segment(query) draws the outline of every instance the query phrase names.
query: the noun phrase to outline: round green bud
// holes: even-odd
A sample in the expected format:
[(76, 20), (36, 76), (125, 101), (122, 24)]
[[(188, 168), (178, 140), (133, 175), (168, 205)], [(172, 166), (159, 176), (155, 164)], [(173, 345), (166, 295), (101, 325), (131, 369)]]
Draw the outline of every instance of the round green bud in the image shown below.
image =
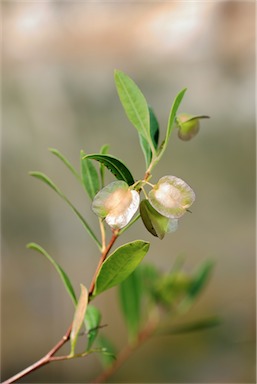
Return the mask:
[(186, 113), (184, 113), (177, 115), (176, 120), (176, 121), (178, 128), (178, 135), (180, 139), (184, 141), (188, 141), (190, 140), (199, 132), (200, 126), (199, 120), (205, 118), (209, 118), (208, 116), (200, 115), (193, 116)]

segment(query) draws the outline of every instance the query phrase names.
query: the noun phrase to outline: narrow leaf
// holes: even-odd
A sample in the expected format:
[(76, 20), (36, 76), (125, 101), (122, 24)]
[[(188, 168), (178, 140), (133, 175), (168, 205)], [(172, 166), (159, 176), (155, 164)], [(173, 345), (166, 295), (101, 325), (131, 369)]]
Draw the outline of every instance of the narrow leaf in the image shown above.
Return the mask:
[(174, 126), (174, 123), (177, 111), (180, 105), (185, 93), (187, 89), (186, 88), (179, 92), (175, 99), (170, 112), (167, 129), (165, 141), (167, 146), (167, 143), (171, 134), (172, 130)]
[(99, 354), (99, 359), (100, 357), (101, 362), (105, 368), (106, 368), (112, 365), (115, 359), (116, 359), (117, 351), (115, 347), (111, 341), (106, 337), (102, 335), (101, 334), (98, 338), (98, 343), (102, 353)]
[(190, 289), (188, 293), (191, 298), (193, 298), (197, 296), (205, 286), (205, 285), (209, 279), (214, 266), (214, 262), (208, 260), (202, 264), (199, 268), (194, 278)]
[(116, 70), (114, 75), (115, 81), (116, 86), (119, 97), (124, 109), (127, 116), (130, 121), (138, 131), (138, 133), (148, 140), (150, 139), (150, 122), (148, 106), (145, 98), (141, 91), (131, 78), (122, 72), (117, 70)]
[[(152, 142), (153, 146), (157, 151), (159, 136), (159, 125), (156, 117), (151, 107), (147, 107), (149, 108), (150, 122), (150, 135)], [(145, 139), (144, 136), (139, 134), (140, 142), (141, 147), (144, 154), (146, 165), (147, 168), (150, 165), (152, 157), (152, 150), (150, 145), (149, 144), (148, 140)]]
[(221, 324), (221, 320), (217, 317), (211, 317), (209, 318), (203, 319), (190, 323), (183, 324), (167, 328), (160, 329), (157, 334), (158, 335), (169, 335), (182, 334), (191, 332), (202, 331), (210, 328), (215, 327)]
[(84, 157), (86, 155), (82, 150), (80, 154), (81, 164), (81, 174), (84, 187), (88, 194), (91, 200), (93, 200), (98, 191), (99, 191), (100, 187), (98, 174), (93, 164), (92, 165), (92, 161)]
[[(103, 188), (105, 184), (105, 168), (103, 164), (101, 162), (100, 164), (100, 171), (101, 187)], [(104, 155), (108, 153), (109, 149), (109, 145), (105, 144), (107, 145), (103, 145), (100, 150), (100, 154)]]
[(124, 280), (132, 273), (142, 260), (146, 254), (149, 248), (150, 244), (146, 242), (140, 240), (136, 240), (136, 241), (123, 245), (115, 250), (104, 262), (101, 267), (97, 276), (93, 296), (95, 296), (106, 290), (111, 288), (119, 284)]
[(88, 302), (88, 292), (85, 286), (81, 284), (81, 292), (76, 308), (74, 315), (71, 332), (70, 336), (71, 346), (71, 351), (70, 355), (73, 356), (75, 352), (75, 347), (76, 345), (79, 332), (82, 325), (83, 324), (86, 311)]
[(184, 311), (188, 310), (195, 300), (196, 298), (202, 291), (205, 287), (209, 279), (214, 266), (213, 262), (209, 260), (208, 260), (202, 264), (199, 268), (196, 273), (192, 278), (191, 284), (189, 286), (185, 299), (181, 302), (180, 307), (181, 310)]
[(198, 119), (205, 119), (210, 118), (210, 116), (204, 115), (195, 115), (191, 117), (187, 120), (184, 122), (187, 122)]
[(29, 243), (27, 246), (27, 248), (32, 249), (37, 251), (43, 255), (49, 260), (56, 270), (60, 276), (63, 282), (66, 289), (72, 300), (75, 305), (77, 304), (77, 301), (75, 293), (72, 285), (69, 278), (62, 268), (60, 266), (42, 247), (35, 243)]
[(106, 168), (110, 170), (118, 180), (122, 180), (126, 182), (129, 186), (130, 185), (134, 184), (134, 180), (132, 175), (128, 169), (120, 160), (113, 156), (105, 154), (89, 154), (84, 157), (84, 158), (89, 159), (93, 159), (103, 164)]
[(54, 184), (50, 178), (49, 178), (44, 174), (40, 172), (30, 172), (29, 174), (34, 177), (42, 181), (55, 191), (70, 207), (79, 219), (86, 230), (91, 237), (95, 242), (100, 250), (101, 250), (101, 244), (92, 230), (84, 218), (80, 213), (69, 200), (58, 187)]
[(99, 310), (95, 307), (92, 305), (88, 305), (87, 310), (85, 316), (85, 324), (87, 333), (88, 341), (87, 350), (89, 350), (94, 342), (98, 333), (100, 323), (101, 319), (101, 314)]
[(139, 269), (141, 268), (136, 268), (133, 273), (119, 285), (119, 291), (120, 305), (128, 330), (129, 335), (133, 341), (134, 337), (135, 338), (138, 333), (140, 327), (141, 319), (141, 310), (142, 288), (142, 275)]
[(160, 159), (166, 148), (171, 134), (174, 127), (174, 123), (177, 111), (180, 105), (185, 93), (187, 89), (186, 88), (181, 91), (178, 94), (175, 99), (171, 108), (169, 117), (168, 122), (165, 140), (164, 141), (161, 146), (159, 150), (159, 154), (158, 158)]
[(49, 148), (49, 151), (60, 159), (68, 168), (77, 179), (81, 182), (81, 179), (79, 174), (72, 165), (67, 158), (63, 155), (58, 150), (53, 148)]
[(153, 144), (155, 149), (157, 149), (159, 140), (159, 124), (156, 116), (155, 115), (154, 111), (153, 111), (152, 107), (149, 106), (150, 122), (150, 133)]

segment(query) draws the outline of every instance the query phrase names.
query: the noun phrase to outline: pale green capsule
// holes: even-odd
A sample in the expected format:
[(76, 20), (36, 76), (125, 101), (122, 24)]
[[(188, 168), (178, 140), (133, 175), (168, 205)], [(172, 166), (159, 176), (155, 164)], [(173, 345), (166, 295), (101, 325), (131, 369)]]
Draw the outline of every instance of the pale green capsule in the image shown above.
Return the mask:
[(180, 139), (186, 141), (190, 140), (199, 132), (200, 126), (199, 120), (205, 118), (209, 118), (209, 116), (201, 115), (195, 115), (195, 116), (184, 113), (182, 113), (176, 117), (176, 121), (178, 128), (178, 135)]
[(114, 181), (108, 185), (98, 192), (93, 201), (92, 206), (93, 211), (101, 218), (105, 218), (108, 225), (115, 229), (120, 229), (127, 225), (137, 210), (139, 205), (140, 200), (138, 192), (134, 190), (130, 190), (128, 184), (123, 181)]
[(193, 203), (195, 200), (195, 194), (191, 187), (187, 183), (181, 179), (177, 177), (173, 176), (163, 176), (149, 193), (148, 197), (150, 202), (154, 209), (162, 215), (171, 219), (175, 219), (180, 218)]

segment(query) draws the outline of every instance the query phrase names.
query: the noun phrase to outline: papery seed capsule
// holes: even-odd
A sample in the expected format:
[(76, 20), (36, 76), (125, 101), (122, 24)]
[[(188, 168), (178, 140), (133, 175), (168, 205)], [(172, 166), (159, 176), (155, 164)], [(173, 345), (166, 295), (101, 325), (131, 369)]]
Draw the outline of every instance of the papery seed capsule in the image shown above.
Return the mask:
[(140, 199), (138, 191), (131, 190), (126, 182), (122, 181), (114, 181), (108, 185), (98, 192), (93, 201), (92, 206), (93, 211), (100, 217), (105, 218), (107, 223), (113, 228), (117, 229), (122, 228), (129, 222), (138, 208)]
[(195, 194), (191, 187), (187, 183), (181, 179), (174, 176), (163, 176), (149, 193), (148, 197), (150, 202), (154, 209), (164, 216), (173, 219), (180, 218), (193, 203), (195, 199)]

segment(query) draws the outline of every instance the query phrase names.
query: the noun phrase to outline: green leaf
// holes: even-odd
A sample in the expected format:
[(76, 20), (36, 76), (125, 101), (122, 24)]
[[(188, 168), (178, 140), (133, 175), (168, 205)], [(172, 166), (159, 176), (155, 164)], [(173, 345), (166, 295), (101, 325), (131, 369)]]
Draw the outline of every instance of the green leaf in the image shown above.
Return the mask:
[(160, 272), (159, 271), (154, 264), (146, 263), (142, 264), (137, 268), (137, 269), (141, 276), (142, 283), (145, 293), (149, 294), (152, 290), (160, 276)]
[(156, 211), (151, 205), (148, 200), (145, 199), (141, 201), (140, 206), (140, 214), (143, 222), (147, 230), (152, 234), (162, 240), (167, 232), (169, 223), (169, 218), (165, 217)]
[(142, 277), (138, 267), (136, 268), (133, 273), (119, 285), (119, 291), (120, 305), (128, 330), (129, 335), (132, 340), (135, 338), (138, 333), (140, 327), (141, 319), (141, 310), (142, 288)]
[(81, 284), (81, 292), (76, 308), (74, 315), (71, 332), (70, 336), (71, 348), (70, 356), (74, 356), (75, 352), (75, 349), (79, 332), (84, 321), (84, 319), (87, 307), (88, 301), (88, 292), (85, 286)]
[[(153, 145), (156, 150), (157, 150), (159, 137), (159, 125), (156, 117), (151, 107), (147, 107), (149, 108), (150, 120), (150, 134)], [(143, 136), (139, 134), (140, 142), (141, 147), (144, 154), (146, 165), (147, 168), (150, 164), (152, 159), (152, 150), (147, 140)]]
[(127, 116), (130, 121), (138, 131), (138, 133), (146, 139), (151, 146), (150, 129), (150, 122), (149, 111), (146, 99), (145, 98), (141, 91), (131, 78), (122, 72), (117, 70), (116, 70), (114, 74), (115, 82), (117, 90), (119, 97), (124, 109)]
[(213, 269), (214, 265), (213, 261), (207, 260), (200, 266), (196, 274), (193, 279), (190, 289), (188, 293), (189, 295), (192, 299), (196, 297), (202, 290), (205, 286), (210, 277), (210, 275)]
[(92, 161), (84, 157), (86, 155), (82, 150), (80, 154), (81, 164), (81, 173), (83, 184), (91, 200), (93, 200), (98, 191), (99, 191), (100, 187), (98, 174), (93, 164), (92, 165)]
[[(103, 164), (101, 162), (100, 164), (100, 171), (101, 187), (103, 188), (105, 184), (105, 168)], [(105, 144), (107, 145), (103, 145), (100, 150), (100, 154), (104, 155), (108, 153), (109, 149), (109, 145)]]
[(40, 172), (30, 172), (29, 174), (34, 177), (42, 181), (55, 191), (70, 207), (79, 219), (86, 230), (91, 237), (95, 242), (100, 250), (101, 250), (101, 244), (92, 230), (86, 221), (80, 213), (73, 205), (69, 200), (58, 187), (54, 184), (50, 178), (49, 178), (44, 174)]
[(95, 288), (93, 294), (95, 296), (106, 290), (111, 288), (119, 284), (124, 280), (132, 273), (142, 260), (146, 254), (149, 248), (150, 244), (146, 242), (140, 240), (136, 240), (136, 241), (125, 244), (115, 250), (103, 263), (99, 271), (96, 279)]
[(175, 305), (179, 303), (181, 310), (181, 299), (184, 303), (184, 298), (185, 298), (191, 285), (191, 277), (182, 271), (176, 271), (178, 272), (173, 272), (169, 274), (164, 275), (157, 280), (156, 285), (154, 291), (156, 301), (163, 305), (166, 309), (170, 309)]
[(196, 298), (202, 291), (205, 287), (209, 279), (214, 266), (214, 265), (213, 261), (207, 260), (199, 267), (195, 275), (191, 278), (191, 282), (187, 291), (187, 295), (183, 301), (181, 303), (181, 310), (184, 311), (188, 310), (191, 305), (192, 305)]
[(204, 115), (196, 115), (192, 116), (185, 121), (186, 122), (187, 122), (199, 119), (206, 119), (210, 118), (210, 116)]
[(134, 184), (134, 180), (132, 175), (126, 166), (118, 159), (113, 156), (105, 154), (90, 154), (83, 157), (87, 159), (92, 159), (97, 161), (104, 165), (105, 167), (111, 171), (118, 180), (122, 180), (126, 182), (129, 186)]
[(210, 328), (215, 327), (221, 324), (221, 320), (217, 317), (212, 317), (204, 319), (203, 319), (193, 322), (170, 327), (171, 328), (164, 328), (159, 330), (156, 334), (157, 335), (171, 335), (182, 334), (191, 332), (202, 331)]
[(85, 324), (87, 333), (88, 341), (87, 350), (89, 350), (93, 344), (97, 336), (101, 319), (101, 314), (99, 310), (97, 308), (90, 304), (89, 306), (88, 304), (87, 310), (85, 316)]
[(75, 293), (72, 285), (69, 278), (62, 268), (60, 266), (42, 247), (35, 243), (29, 243), (27, 246), (27, 248), (32, 249), (37, 251), (43, 255), (49, 260), (56, 270), (60, 276), (63, 282), (66, 289), (72, 300), (75, 305), (77, 304), (77, 301)]
[(106, 368), (112, 365), (115, 359), (116, 359), (117, 351), (114, 345), (113, 344), (106, 336), (100, 335), (97, 340), (100, 348), (101, 348), (101, 354), (99, 354), (99, 359), (100, 357), (101, 362), (105, 368)]
[(166, 135), (164, 142), (160, 148), (160, 151), (158, 157), (158, 161), (166, 149), (166, 148), (171, 134), (174, 127), (174, 123), (177, 111), (180, 105), (185, 93), (187, 89), (186, 88), (181, 91), (178, 94), (175, 99), (171, 108), (169, 117), (168, 122), (167, 128)]
[(49, 148), (49, 151), (60, 159), (67, 167), (77, 179), (81, 182), (81, 179), (79, 174), (71, 164), (67, 158), (63, 155), (58, 150), (53, 148)]
[(149, 106), (150, 122), (150, 133), (153, 144), (155, 149), (159, 148), (158, 147), (159, 137), (159, 124), (156, 116), (155, 115), (154, 111), (153, 111), (152, 107)]

